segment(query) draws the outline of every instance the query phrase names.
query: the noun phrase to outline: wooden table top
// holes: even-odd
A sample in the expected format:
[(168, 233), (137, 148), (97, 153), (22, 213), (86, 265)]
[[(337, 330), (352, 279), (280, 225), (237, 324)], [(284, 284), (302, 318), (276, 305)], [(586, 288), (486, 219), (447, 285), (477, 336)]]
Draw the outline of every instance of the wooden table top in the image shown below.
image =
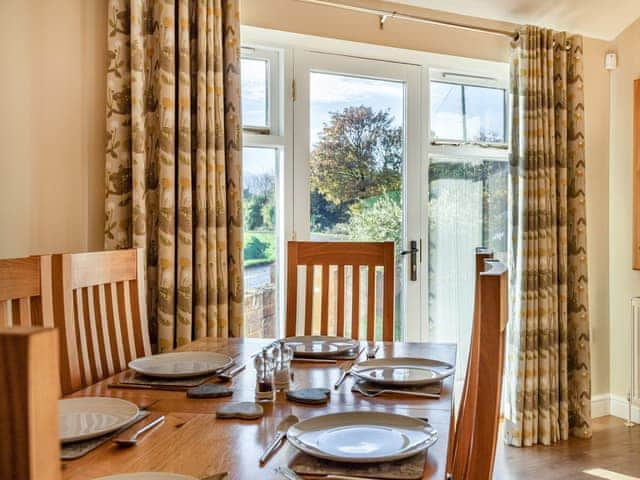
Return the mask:
[[(255, 420), (217, 419), (214, 413), (219, 406), (230, 401), (254, 401), (255, 372), (250, 361), (247, 368), (232, 380), (233, 397), (214, 399), (188, 399), (185, 392), (113, 388), (107, 387), (122, 373), (66, 397), (89, 396), (110, 396), (126, 399), (142, 407), (148, 406), (153, 415), (165, 414), (166, 420), (163, 424), (141, 437), (137, 446), (121, 449), (109, 441), (80, 459), (63, 462), (63, 480), (84, 480), (119, 473), (145, 471), (163, 471), (191, 475), (197, 478), (228, 471), (230, 480), (258, 480), (279, 478), (273, 471), (277, 466), (288, 465), (298, 451), (286, 442), (264, 467), (260, 467), (258, 459), (275, 432), (277, 425), (282, 418), (291, 414), (297, 415), (301, 420), (326, 413), (371, 410), (397, 413), (426, 418), (438, 430), (439, 438), (436, 444), (429, 449), (424, 479), (444, 479), (453, 399), (453, 376), (444, 382), (441, 398), (437, 399), (386, 395), (375, 398), (367, 398), (351, 391), (353, 380), (350, 375), (337, 391), (332, 387), (339, 375), (342, 362), (336, 364), (294, 363), (294, 388), (315, 387), (332, 388), (331, 399), (327, 405), (312, 406), (288, 402), (280, 392), (275, 402), (263, 404), (266, 413), (262, 419)], [(455, 364), (455, 346), (450, 344), (378, 342), (381, 346), (376, 358), (405, 356), (431, 358)], [(252, 354), (271, 341), (254, 339), (226, 339), (204, 338), (179, 349), (183, 351), (211, 351), (235, 356), (238, 364), (249, 361)]]

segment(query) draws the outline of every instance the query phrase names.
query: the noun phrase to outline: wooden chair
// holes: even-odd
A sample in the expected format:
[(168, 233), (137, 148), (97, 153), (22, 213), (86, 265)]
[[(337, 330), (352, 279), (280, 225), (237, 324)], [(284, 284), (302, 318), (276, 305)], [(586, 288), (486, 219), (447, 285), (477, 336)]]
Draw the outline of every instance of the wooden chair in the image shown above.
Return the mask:
[(46, 255), (21, 258), (0, 260), (0, 327), (15, 326), (40, 326), (53, 327), (53, 312), (51, 274), (51, 257)]
[(59, 480), (61, 476), (58, 406), (60, 394), (58, 355), (58, 332), (52, 328), (14, 326), (0, 328), (0, 413), (0, 478), (5, 479), (35, 480), (44, 479)]
[(474, 315), (470, 350), (464, 388), (458, 417), (454, 434), (450, 443), (450, 455), (448, 461), (449, 478), (456, 480), (490, 480), (492, 476), (499, 422), (505, 335), (507, 316), (507, 268), (500, 262), (492, 258), (492, 253), (479, 248), (476, 253), (476, 281)]
[[(287, 336), (296, 336), (298, 277), (298, 267), (302, 265), (306, 266), (306, 277), (304, 335), (318, 334), (327, 335), (329, 330), (329, 282), (331, 266), (337, 266), (337, 306), (336, 335), (345, 335), (345, 267), (352, 266), (351, 305), (351, 338), (360, 338), (360, 266), (368, 267), (367, 308), (367, 317), (366, 340), (375, 340), (375, 322), (376, 300), (375, 283), (376, 267), (383, 267), (384, 273), (382, 316), (382, 340), (393, 341), (394, 291), (394, 279), (395, 263), (393, 242), (304, 242), (290, 241), (288, 245), (287, 290), (287, 317), (286, 332)], [(322, 286), (320, 312), (320, 332), (312, 332), (313, 315), (314, 277), (314, 268), (317, 264), (322, 270)]]
[(130, 360), (151, 354), (147, 318), (144, 251), (140, 249), (53, 255), (53, 287), (55, 324), (60, 329), (61, 341), (62, 388), (65, 395), (126, 369)]

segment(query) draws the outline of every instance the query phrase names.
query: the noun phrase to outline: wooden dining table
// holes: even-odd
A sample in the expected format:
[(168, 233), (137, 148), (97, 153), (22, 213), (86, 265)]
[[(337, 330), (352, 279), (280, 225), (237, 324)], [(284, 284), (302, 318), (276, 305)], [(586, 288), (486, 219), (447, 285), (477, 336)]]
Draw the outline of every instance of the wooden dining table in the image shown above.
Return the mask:
[[(259, 463), (259, 457), (276, 432), (277, 424), (288, 415), (296, 415), (301, 420), (328, 413), (355, 411), (375, 411), (397, 413), (426, 419), (438, 431), (439, 439), (428, 451), (423, 479), (446, 479), (446, 465), (453, 405), (453, 375), (444, 381), (440, 398), (436, 399), (398, 395), (383, 395), (371, 399), (350, 390), (354, 380), (350, 375), (337, 391), (333, 387), (347, 361), (332, 363), (293, 362), (294, 379), (292, 388), (323, 387), (331, 389), (331, 397), (326, 405), (307, 405), (288, 401), (283, 393), (278, 393), (275, 402), (263, 404), (265, 416), (258, 420), (216, 419), (216, 411), (221, 405), (233, 401), (254, 401), (255, 375), (251, 356), (273, 341), (268, 339), (227, 339), (203, 338), (177, 349), (181, 351), (205, 351), (223, 353), (234, 357), (236, 364), (247, 363), (247, 368), (236, 376), (229, 385), (233, 390), (233, 396), (213, 399), (189, 399), (185, 392), (148, 389), (113, 388), (108, 385), (118, 381), (123, 372), (65, 397), (94, 396), (108, 396), (126, 399), (151, 412), (151, 417), (165, 415), (164, 423), (142, 436), (136, 446), (123, 448), (109, 441), (82, 457), (62, 464), (64, 480), (85, 480), (113, 474), (148, 471), (172, 472), (200, 478), (227, 471), (229, 480), (258, 480), (283, 478), (274, 472), (275, 467), (289, 464), (299, 452), (290, 444), (283, 445), (263, 467)], [(425, 343), (376, 342), (381, 346), (375, 358), (406, 356), (435, 359), (455, 364), (456, 348), (453, 344)], [(130, 430), (135, 431), (140, 425), (133, 425)], [(358, 360), (364, 360), (363, 352)]]

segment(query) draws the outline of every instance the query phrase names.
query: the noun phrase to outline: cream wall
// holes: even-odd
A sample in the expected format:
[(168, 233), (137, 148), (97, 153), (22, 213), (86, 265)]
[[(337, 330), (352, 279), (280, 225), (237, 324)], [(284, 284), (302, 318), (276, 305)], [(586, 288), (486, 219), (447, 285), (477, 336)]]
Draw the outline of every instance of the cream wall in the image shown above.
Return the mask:
[(612, 73), (611, 82), (610, 174), (609, 181), (611, 195), (609, 204), (610, 224), (609, 237), (610, 247), (610, 305), (611, 359), (611, 391), (613, 395), (626, 396), (629, 388), (630, 366), (630, 332), (629, 325), (631, 297), (640, 295), (640, 272), (632, 270), (632, 168), (633, 80), (640, 77), (640, 57), (637, 52), (640, 41), (640, 19), (616, 38), (614, 46), (619, 56), (619, 68)]
[(0, 60), (3, 66), (0, 78), (0, 143), (3, 147), (0, 163), (0, 258), (26, 255), (42, 252), (76, 251), (101, 248), (104, 145), (106, 34), (106, 0), (5, 0), (0, 3)]
[[(103, 220), (104, 134), (106, 52), (106, 0), (5, 0), (0, 3), (0, 60), (4, 66), (0, 81), (0, 144), (4, 146), (0, 162), (0, 258), (43, 252), (101, 249)], [(623, 165), (612, 165), (612, 200), (624, 205), (609, 208), (609, 77), (602, 67), (606, 42), (585, 39), (585, 89), (587, 168), (587, 205), (589, 250), (590, 302), (593, 336), (593, 394), (609, 392), (609, 241), (614, 254), (628, 255), (630, 247), (617, 248), (621, 228), (630, 228), (623, 220), (611, 226), (619, 229), (607, 236), (610, 210), (613, 218), (631, 218), (617, 213), (630, 205), (625, 188), (619, 189), (616, 179), (630, 182), (629, 170)], [(380, 31), (375, 17), (287, 0), (241, 0), (242, 23), (249, 25), (424, 51), (507, 62), (510, 41), (506, 38), (430, 25), (391, 20)], [(618, 325), (626, 320), (628, 293), (632, 288), (626, 278), (631, 276), (638, 287), (640, 278), (630, 271), (621, 278), (613, 267), (613, 254), (611, 260), (619, 292), (612, 287), (612, 299), (625, 298), (620, 307), (612, 300), (611, 315), (618, 324), (612, 326), (612, 342), (619, 333)], [(404, 7), (402, 11), (510, 30), (514, 25)], [(629, 38), (627, 59), (621, 53), (621, 67), (618, 76), (629, 66), (633, 39)], [(395, 6), (375, 0), (355, 2), (356, 3), (393, 10)], [(620, 99), (620, 111), (630, 111), (629, 100)], [(612, 356), (624, 355), (615, 348)]]
[[(241, 19), (243, 24), (286, 31), (437, 53), (505, 62), (509, 62), (510, 42), (508, 38), (438, 26), (389, 19), (383, 30), (379, 29), (376, 16), (303, 3), (293, 0), (242, 0)], [(584, 45), (585, 106), (587, 177), (587, 209), (589, 261), (589, 286), (592, 335), (592, 393), (595, 395), (609, 393), (609, 313), (608, 264), (609, 240), (605, 234), (609, 221), (608, 199), (609, 195), (609, 149), (609, 74), (603, 69), (603, 59), (609, 45), (603, 41), (585, 38)], [(412, 8), (402, 5), (403, 12), (507, 30), (515, 30), (515, 25)], [(386, 10), (398, 9), (397, 5), (373, 0), (365, 1), (350, 1), (351, 4), (365, 5)]]

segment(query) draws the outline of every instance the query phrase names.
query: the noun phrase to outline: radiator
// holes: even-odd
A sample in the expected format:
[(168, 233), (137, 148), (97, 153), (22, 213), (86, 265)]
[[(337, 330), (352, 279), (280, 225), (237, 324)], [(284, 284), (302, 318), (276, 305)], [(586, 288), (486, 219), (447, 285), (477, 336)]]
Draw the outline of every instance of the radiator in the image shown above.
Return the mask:
[(631, 351), (630, 356), (631, 367), (630, 384), (631, 403), (640, 404), (640, 297), (633, 297), (631, 301), (632, 309), (630, 332), (630, 347)]

